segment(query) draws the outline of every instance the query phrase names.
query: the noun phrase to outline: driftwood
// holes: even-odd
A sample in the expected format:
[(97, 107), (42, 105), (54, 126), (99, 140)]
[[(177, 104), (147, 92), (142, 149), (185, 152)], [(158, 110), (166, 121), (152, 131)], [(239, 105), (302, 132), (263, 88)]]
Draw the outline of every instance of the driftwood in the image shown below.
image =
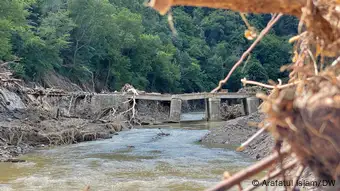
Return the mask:
[(103, 123), (109, 123), (107, 124), (114, 123), (122, 125), (123, 125), (127, 124), (131, 129), (135, 123), (136, 124), (140, 125), (137, 119), (137, 111), (136, 106), (137, 108), (136, 96), (139, 95), (139, 91), (129, 84), (125, 84), (121, 91), (127, 98), (127, 101), (123, 102), (123, 107), (115, 108), (111, 107), (102, 109), (99, 113), (94, 121), (94, 122), (99, 121)]
[(6, 105), (10, 105), (10, 102), (5, 93), (0, 89), (0, 94), (4, 100), (5, 104)]
[(26, 162), (26, 160), (11, 158), (13, 159), (8, 159), (2, 162), (13, 163), (21, 163)]

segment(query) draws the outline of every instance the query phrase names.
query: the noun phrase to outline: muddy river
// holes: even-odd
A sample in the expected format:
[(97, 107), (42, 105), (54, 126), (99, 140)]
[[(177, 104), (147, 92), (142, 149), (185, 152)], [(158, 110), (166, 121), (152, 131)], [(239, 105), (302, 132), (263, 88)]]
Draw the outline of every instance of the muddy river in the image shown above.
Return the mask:
[[(179, 125), (168, 125), (157, 127), (143, 127), (120, 133), (111, 139), (39, 150), (21, 157), (29, 162), (13, 164), (0, 163), (0, 191), (80, 191), (88, 185), (92, 186), (90, 191), (158, 191), (203, 190), (219, 182), (225, 169), (233, 173), (254, 162), (243, 154), (234, 151), (234, 146), (227, 147), (219, 145), (204, 145), (199, 142), (200, 138), (208, 133), (208, 129), (223, 124), (218, 122), (192, 122)], [(159, 129), (169, 136), (159, 136)]]

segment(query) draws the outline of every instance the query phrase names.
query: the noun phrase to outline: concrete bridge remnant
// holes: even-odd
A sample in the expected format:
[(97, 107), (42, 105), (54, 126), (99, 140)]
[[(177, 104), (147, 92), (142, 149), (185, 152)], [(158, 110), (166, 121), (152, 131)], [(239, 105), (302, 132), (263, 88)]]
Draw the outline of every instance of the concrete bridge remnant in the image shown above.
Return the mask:
[[(161, 99), (170, 99), (171, 103), (170, 109), (169, 120), (172, 122), (180, 122), (181, 118), (181, 108), (183, 100), (194, 100), (201, 99), (205, 100), (205, 106), (206, 119), (209, 121), (216, 121), (221, 120), (221, 113), (220, 109), (221, 105), (221, 99), (241, 99), (242, 101), (244, 113), (246, 115), (256, 112), (260, 103), (259, 99), (251, 95), (246, 94), (230, 93), (225, 92), (221, 93), (203, 93), (183, 94), (171, 95), (171, 99), (170, 97), (167, 98), (165, 94)], [(138, 99), (147, 99), (143, 96)], [(152, 99), (150, 96), (148, 99)]]
[[(243, 106), (244, 114), (247, 115), (257, 111), (257, 109), (260, 103), (258, 98), (253, 95), (228, 92), (221, 92), (217, 93), (198, 93), (176, 94), (143, 93), (135, 96), (136, 101), (142, 100), (147, 102), (152, 101), (167, 103), (171, 106), (168, 112), (168, 119), (164, 119), (160, 122), (181, 122), (182, 106), (182, 102), (192, 100), (204, 100), (205, 106), (205, 119), (209, 121), (216, 121), (221, 120), (221, 99), (232, 102), (232, 100), (242, 100), (241, 102)], [(66, 112), (75, 115), (73, 116), (81, 115), (85, 111), (91, 111), (89, 113), (97, 113), (101, 110), (108, 107), (122, 107), (124, 102), (130, 98), (133, 94), (125, 93), (100, 93), (78, 92), (50, 94), (47, 95), (39, 94), (32, 92), (31, 95), (37, 97), (42, 97), (48, 100), (49, 104), (52, 105), (63, 108)]]

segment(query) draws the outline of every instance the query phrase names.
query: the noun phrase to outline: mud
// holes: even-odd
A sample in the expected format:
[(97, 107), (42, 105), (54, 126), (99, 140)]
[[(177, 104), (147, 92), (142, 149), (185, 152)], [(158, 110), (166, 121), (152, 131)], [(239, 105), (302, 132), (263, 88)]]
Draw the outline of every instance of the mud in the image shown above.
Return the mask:
[(87, 141), (110, 138), (116, 133), (125, 129), (126, 128), (121, 125), (107, 123), (97, 122), (88, 119), (72, 118), (61, 118), (57, 119), (50, 115), (49, 112), (34, 108), (32, 109), (26, 109), (2, 112), (0, 114), (0, 161), (11, 161), (8, 159), (11, 159), (27, 152), (34, 148), (56, 145), (71, 144)]
[[(257, 132), (258, 128), (256, 127), (249, 126), (248, 122), (259, 122), (265, 117), (258, 113), (255, 113), (248, 116), (244, 116), (231, 120), (225, 122), (225, 125), (219, 128), (210, 129), (210, 133), (203, 137), (202, 142), (205, 143), (210, 143), (227, 144), (236, 147), (240, 146), (244, 142), (248, 139), (255, 133)], [(257, 159), (261, 159), (269, 154), (274, 146), (274, 142), (272, 137), (267, 133), (265, 133), (255, 139), (243, 152), (244, 152), (252, 158)]]

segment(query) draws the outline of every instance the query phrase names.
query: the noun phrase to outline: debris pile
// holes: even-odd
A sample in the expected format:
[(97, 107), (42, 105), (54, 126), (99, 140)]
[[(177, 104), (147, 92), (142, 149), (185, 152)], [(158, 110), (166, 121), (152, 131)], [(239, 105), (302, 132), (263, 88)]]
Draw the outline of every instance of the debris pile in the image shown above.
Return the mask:
[(220, 108), (221, 112), (221, 116), (223, 120), (227, 120), (234, 119), (238, 117), (240, 117), (244, 115), (242, 111), (244, 110), (242, 104), (228, 105), (230, 104), (223, 102), (225, 103), (222, 103)]

